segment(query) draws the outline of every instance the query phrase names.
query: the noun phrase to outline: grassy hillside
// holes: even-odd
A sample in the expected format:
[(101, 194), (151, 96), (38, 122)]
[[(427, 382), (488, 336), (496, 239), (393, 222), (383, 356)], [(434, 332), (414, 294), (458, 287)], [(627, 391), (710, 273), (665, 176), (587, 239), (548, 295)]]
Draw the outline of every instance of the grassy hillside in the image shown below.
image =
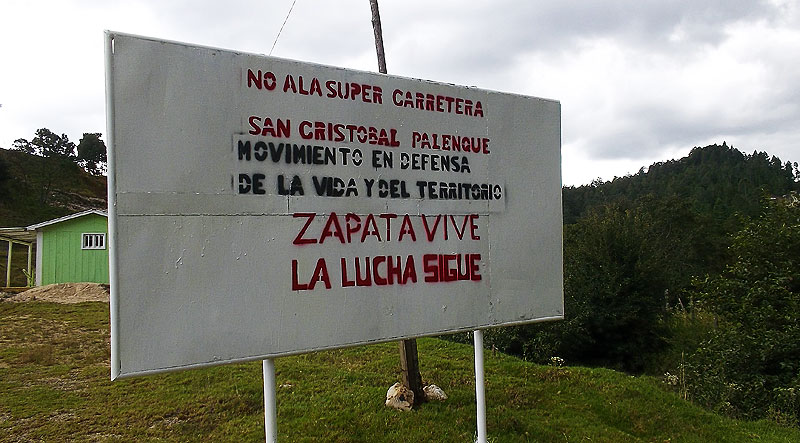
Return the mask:
[(93, 176), (80, 169), (75, 163), (64, 159), (39, 157), (22, 152), (0, 149), (0, 161), (3, 165), (7, 176), (0, 185), (0, 227), (25, 226), (88, 209), (106, 209), (107, 205), (106, 177), (102, 176)]
[[(261, 367), (259, 362), (226, 366), (109, 382), (109, 305), (102, 303), (68, 304), (0, 302), (0, 441), (264, 441)], [(743, 422), (720, 417), (687, 403), (663, 389), (659, 380), (646, 377), (633, 377), (605, 369), (539, 366), (499, 354), (486, 353), (488, 428), (491, 441), (719, 441), (800, 441), (800, 431), (765, 422)], [(435, 339), (419, 340), (421, 368), (424, 379), (442, 387), (450, 397), (446, 402), (425, 404), (419, 410), (404, 414), (382, 406), (386, 389), (400, 378), (396, 344), (384, 344), (277, 359), (279, 441), (408, 441), (471, 442), (475, 431), (475, 416), (472, 350), (469, 346)]]

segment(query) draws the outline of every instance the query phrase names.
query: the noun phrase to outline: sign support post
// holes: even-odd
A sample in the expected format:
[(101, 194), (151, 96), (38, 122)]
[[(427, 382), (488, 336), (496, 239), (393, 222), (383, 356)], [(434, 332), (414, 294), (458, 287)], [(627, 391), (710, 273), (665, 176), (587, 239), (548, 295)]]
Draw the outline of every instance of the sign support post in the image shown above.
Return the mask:
[(474, 340), (475, 372), (476, 382), (475, 381), (477, 412), (477, 443), (487, 443), (486, 414), (485, 391), (484, 371), (483, 330), (475, 330), (473, 334)]
[(416, 339), (407, 339), (399, 341), (399, 345), (402, 379), (402, 383), (414, 393), (414, 401), (412, 407), (415, 407), (424, 402), (425, 398), (420, 370), (419, 369), (419, 361)]
[[(402, 376), (402, 383), (414, 393), (414, 401), (411, 407), (415, 407), (425, 401), (425, 398), (419, 364), (417, 346), (415, 339), (405, 339), (400, 341), (399, 346)], [(372, 19), (378, 64), (380, 73), (387, 74), (386, 62), (382, 34), (382, 29), (378, 4), (378, 0), (370, 0)]]
[(11, 275), (12, 259), (12, 254), (13, 242), (9, 240), (8, 243), (7, 267), (6, 272), (6, 286), (10, 286)]
[(265, 359), (262, 363), (263, 370), (264, 390), (265, 422), (265, 435), (267, 443), (273, 443), (277, 442), (277, 419), (276, 396), (275, 367), (274, 369), (274, 359)]

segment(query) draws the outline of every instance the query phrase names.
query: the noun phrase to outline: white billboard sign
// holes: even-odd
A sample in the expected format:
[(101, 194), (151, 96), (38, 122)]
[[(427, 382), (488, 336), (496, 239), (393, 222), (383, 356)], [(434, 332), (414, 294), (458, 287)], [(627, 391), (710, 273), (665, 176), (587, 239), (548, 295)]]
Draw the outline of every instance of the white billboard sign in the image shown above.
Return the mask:
[(112, 378), (198, 366), (267, 358), (317, 350), (558, 318), (563, 316), (561, 187), (560, 172), (560, 104), (554, 101), (157, 40), (107, 32), (107, 90), (112, 312)]

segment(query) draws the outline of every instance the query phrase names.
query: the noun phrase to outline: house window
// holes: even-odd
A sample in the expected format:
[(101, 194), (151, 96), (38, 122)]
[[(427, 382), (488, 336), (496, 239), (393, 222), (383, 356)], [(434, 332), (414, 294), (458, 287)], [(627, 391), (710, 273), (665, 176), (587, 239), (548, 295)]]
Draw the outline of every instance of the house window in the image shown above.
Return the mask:
[(105, 249), (105, 239), (106, 233), (84, 233), (82, 236), (82, 250), (99, 249)]

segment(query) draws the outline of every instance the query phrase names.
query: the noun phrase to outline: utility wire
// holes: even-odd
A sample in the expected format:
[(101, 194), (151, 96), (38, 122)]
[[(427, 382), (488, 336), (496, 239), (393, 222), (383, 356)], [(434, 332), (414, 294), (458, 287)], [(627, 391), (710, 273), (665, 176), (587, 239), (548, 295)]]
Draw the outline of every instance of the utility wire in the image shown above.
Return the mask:
[(271, 55), (274, 49), (284, 27), (288, 19), (291, 14), (297, 0), (293, 0), (292, 4), (282, 25), (281, 26), (277, 35), (270, 50), (268, 55)]

